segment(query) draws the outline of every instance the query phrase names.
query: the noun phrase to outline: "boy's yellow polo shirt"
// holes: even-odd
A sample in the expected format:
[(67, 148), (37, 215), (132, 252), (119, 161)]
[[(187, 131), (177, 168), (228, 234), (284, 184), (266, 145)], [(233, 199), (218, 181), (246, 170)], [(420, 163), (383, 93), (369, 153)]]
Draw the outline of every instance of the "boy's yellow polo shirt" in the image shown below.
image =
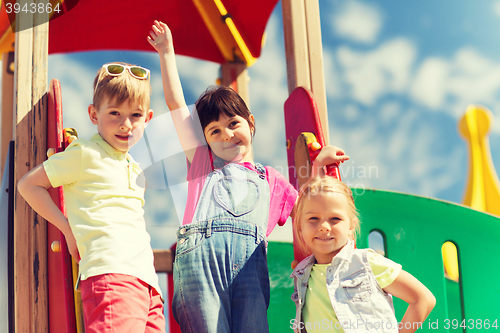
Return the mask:
[(146, 230), (143, 210), (145, 186), (142, 170), (129, 154), (118, 151), (108, 144), (98, 133), (89, 140), (77, 139), (62, 152), (52, 155), (43, 165), (52, 187), (63, 186), (68, 219), (78, 247), (81, 258), (80, 265), (80, 279), (84, 280), (92, 276), (110, 273), (125, 274), (135, 276), (156, 289), (161, 296), (156, 273), (153, 264), (153, 254), (150, 242), (150, 237)]

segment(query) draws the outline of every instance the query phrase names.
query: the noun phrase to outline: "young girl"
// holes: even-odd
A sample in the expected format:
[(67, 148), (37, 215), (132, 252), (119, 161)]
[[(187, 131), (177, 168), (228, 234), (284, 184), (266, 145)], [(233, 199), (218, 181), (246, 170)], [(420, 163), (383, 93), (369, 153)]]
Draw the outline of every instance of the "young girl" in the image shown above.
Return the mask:
[[(163, 23), (155, 21), (148, 40), (159, 53), (166, 101), (188, 160), (188, 199), (183, 224), (179, 229), (174, 270), (174, 285), (173, 313), (183, 332), (254, 332), (263, 333), (268, 332), (267, 311), (270, 293), (266, 254), (267, 250), (267, 237), (276, 225), (283, 225), (293, 209), (297, 195), (295, 189), (274, 169), (253, 163), (252, 140), (255, 133), (255, 121), (241, 97), (230, 88), (222, 87), (207, 90), (196, 103), (195, 122), (186, 106), (176, 66), (171, 34), (169, 28)], [(333, 147), (325, 147), (317, 158), (315, 168), (349, 159), (340, 149)]]
[[(302, 250), (312, 255), (300, 262), (291, 275), (294, 279), (295, 291), (291, 298), (296, 304), (296, 318), (291, 323), (295, 332), (323, 332), (327, 329), (334, 332), (399, 332), (414, 332), (425, 319), (435, 305), (435, 299), (431, 292), (413, 276), (401, 269), (400, 265), (376, 253), (370, 249), (354, 249), (354, 240), (359, 228), (359, 222), (350, 187), (332, 177), (316, 177), (309, 180), (300, 190), (293, 227), (295, 236)], [(390, 293), (410, 304), (400, 324), (396, 320), (392, 300)]]

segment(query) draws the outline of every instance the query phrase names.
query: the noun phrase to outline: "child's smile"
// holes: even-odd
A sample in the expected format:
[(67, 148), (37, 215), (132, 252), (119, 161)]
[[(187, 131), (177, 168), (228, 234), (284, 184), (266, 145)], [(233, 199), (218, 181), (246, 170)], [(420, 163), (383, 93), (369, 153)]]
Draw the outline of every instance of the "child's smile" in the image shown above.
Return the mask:
[(133, 105), (127, 100), (120, 105), (115, 105), (114, 101), (110, 101), (107, 97), (103, 99), (98, 111), (93, 105), (89, 106), (89, 115), (93, 124), (97, 125), (98, 132), (106, 142), (119, 151), (126, 152), (136, 143), (141, 139), (145, 126), (151, 118), (153, 113), (152, 110), (145, 110), (136, 104)]
[(237, 147), (241, 144), (242, 141), (240, 141), (236, 143), (230, 143), (222, 148), (226, 150), (227, 149), (233, 149)]
[(243, 117), (239, 116), (228, 117), (223, 114), (221, 114), (218, 121), (214, 121), (208, 124), (205, 129), (204, 132), (206, 140), (213, 152), (220, 158), (226, 161), (233, 162), (253, 162), (251, 129), (249, 123)]
[(316, 237), (315, 239), (319, 240), (320, 241), (325, 241), (325, 242), (335, 239), (332, 237)]
[(343, 194), (335, 192), (324, 192), (321, 194), (310, 194), (310, 198), (305, 199), (303, 209), (304, 214), (299, 222), (301, 236), (306, 244), (311, 250), (319, 264), (326, 264), (330, 263), (332, 259), (343, 247), (347, 243), (351, 230), (352, 232), (351, 221), (348, 212), (348, 204), (346, 199)]
[(115, 135), (118, 139), (123, 141), (127, 141), (132, 138), (132, 134), (124, 134), (122, 135), (118, 134), (116, 135)]

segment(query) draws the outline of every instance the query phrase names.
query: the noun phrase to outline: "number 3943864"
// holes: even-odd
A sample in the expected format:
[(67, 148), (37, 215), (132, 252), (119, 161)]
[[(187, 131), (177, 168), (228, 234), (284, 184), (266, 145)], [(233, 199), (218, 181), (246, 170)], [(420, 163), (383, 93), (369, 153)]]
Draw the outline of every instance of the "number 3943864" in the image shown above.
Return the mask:
[(480, 319), (465, 319), (461, 321), (455, 319), (449, 320), (451, 319), (444, 319), (444, 329), (457, 329), (459, 328), (472, 330), (476, 329), (477, 330), (490, 330), (488, 329), (497, 330), (498, 328), (498, 319), (493, 320), (485, 319), (484, 320)]
[(5, 5), (7, 14), (11, 14), (13, 12), (16, 14), (21, 12), (34, 14), (37, 13), (41, 14), (44, 13), (49, 13), (55, 12), (59, 13), (61, 11), (60, 7), (60, 3), (57, 3), (54, 8), (51, 3), (43, 4), (45, 3), (29, 3), (31, 4), (26, 3), (22, 6), (18, 3), (14, 3), (6, 2)]

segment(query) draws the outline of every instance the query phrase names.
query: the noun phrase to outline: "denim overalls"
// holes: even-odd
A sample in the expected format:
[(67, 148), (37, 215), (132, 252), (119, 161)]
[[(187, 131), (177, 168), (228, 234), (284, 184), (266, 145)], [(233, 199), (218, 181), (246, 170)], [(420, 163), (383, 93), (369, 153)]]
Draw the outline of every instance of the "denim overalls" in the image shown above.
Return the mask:
[(180, 227), (177, 233), (178, 238), (174, 268), (174, 281), (175, 287), (172, 308), (175, 319), (180, 325), (182, 332), (204, 333), (245, 332), (268, 333), (267, 311), (269, 304), (270, 290), (267, 263), (267, 243), (266, 234), (270, 202), (270, 192), (264, 168), (260, 165), (256, 165), (258, 173), (238, 164), (230, 163), (222, 168), (215, 170), (208, 175), (197, 205), (192, 223)]
[[(354, 241), (349, 241), (344, 247), (332, 260), (331, 266), (327, 269), (326, 283), (331, 303), (339, 322), (345, 333), (375, 332), (398, 333), (398, 323), (395, 317), (392, 297), (381, 289), (368, 262), (366, 253), (370, 249), (354, 249)], [(304, 306), (312, 266), (317, 262), (312, 254), (311, 256), (301, 261), (290, 275), (294, 280), (295, 291), (291, 297), (296, 305), (296, 317), (292, 324), (295, 333), (304, 332), (300, 329), (306, 324), (302, 322), (302, 310)]]

